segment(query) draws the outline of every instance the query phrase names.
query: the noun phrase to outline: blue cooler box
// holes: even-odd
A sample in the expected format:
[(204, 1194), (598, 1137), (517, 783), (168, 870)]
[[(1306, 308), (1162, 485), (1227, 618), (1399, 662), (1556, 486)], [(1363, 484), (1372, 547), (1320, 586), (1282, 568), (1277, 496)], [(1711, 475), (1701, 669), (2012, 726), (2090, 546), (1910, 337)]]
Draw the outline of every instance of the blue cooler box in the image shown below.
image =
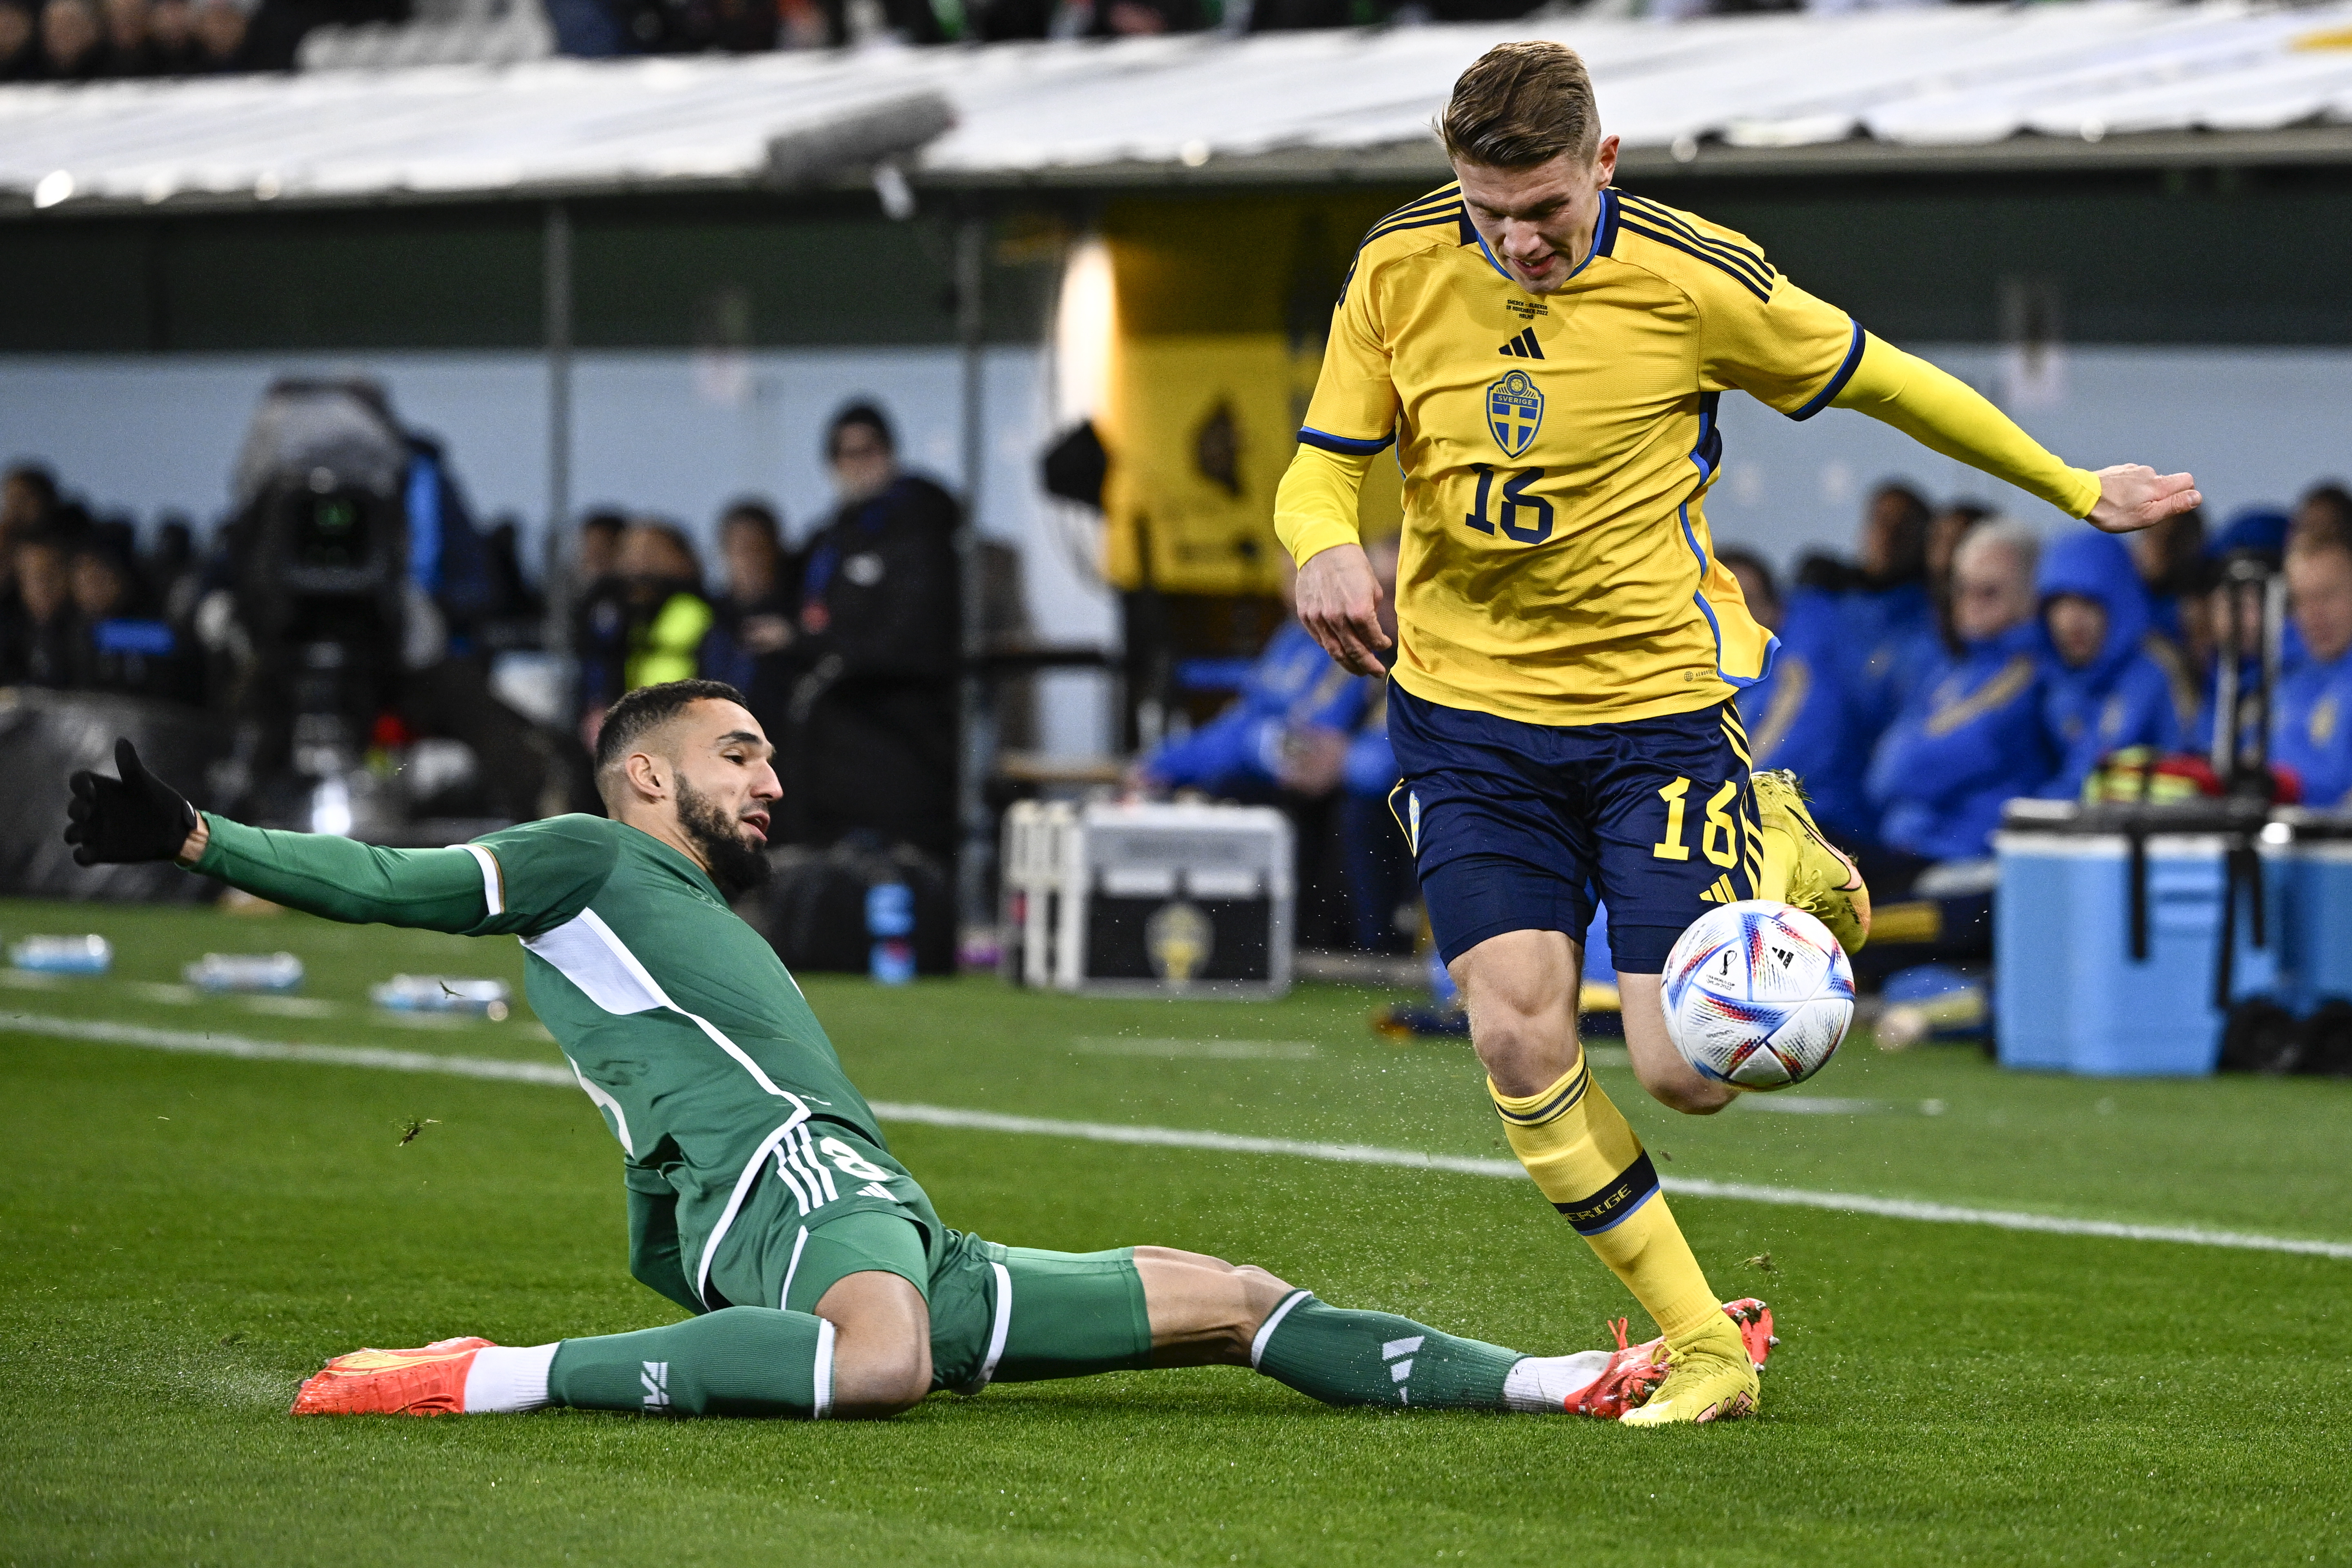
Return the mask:
[(2283, 1000), (2300, 1015), (2332, 998), (2352, 999), (2352, 813), (2297, 815), (2293, 847), (2287, 854), (2286, 893), (2289, 937), (2284, 953), (2285, 970)]
[[(2099, 1076), (2203, 1076), (2214, 1071), (2226, 1016), (2215, 1002), (2228, 839), (2218, 834), (2153, 834), (2147, 838), (2147, 955), (2136, 962), (2131, 954), (2129, 845), (2123, 834), (2019, 828), (2015, 824), (1995, 838), (2000, 871), (1994, 911), (1996, 1045), (2002, 1066)], [(2264, 844), (2262, 855), (2266, 945), (2252, 945), (2252, 897), (2242, 888), (2233, 950), (2232, 999), (2270, 993), (2278, 983), (2287, 902), (2287, 856)]]

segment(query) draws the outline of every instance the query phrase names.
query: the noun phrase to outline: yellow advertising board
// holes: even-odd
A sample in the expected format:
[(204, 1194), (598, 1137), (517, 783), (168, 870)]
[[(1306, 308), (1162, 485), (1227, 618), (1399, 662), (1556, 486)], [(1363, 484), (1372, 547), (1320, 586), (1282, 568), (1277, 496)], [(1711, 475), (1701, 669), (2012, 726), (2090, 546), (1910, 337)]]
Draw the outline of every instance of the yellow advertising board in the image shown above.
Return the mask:
[[(1279, 586), (1273, 502), (1319, 367), (1331, 297), (1360, 224), (1378, 216), (1377, 198), (1358, 197), (1341, 213), (1292, 201), (1137, 202), (1114, 204), (1102, 222), (1118, 294), (1118, 339), (1107, 410), (1097, 423), (1111, 460), (1106, 489), (1106, 575), (1119, 588), (1212, 595), (1271, 594)], [(1372, 532), (1398, 527), (1398, 485), (1392, 463), (1382, 458), (1367, 486), (1365, 518)]]

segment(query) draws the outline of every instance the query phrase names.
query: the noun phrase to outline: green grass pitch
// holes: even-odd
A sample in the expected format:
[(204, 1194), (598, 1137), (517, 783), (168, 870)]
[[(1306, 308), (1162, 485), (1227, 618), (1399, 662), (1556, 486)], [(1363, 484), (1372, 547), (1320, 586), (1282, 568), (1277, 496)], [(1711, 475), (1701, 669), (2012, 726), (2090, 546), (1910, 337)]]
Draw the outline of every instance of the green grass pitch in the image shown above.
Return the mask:
[[(740, 1563), (1793, 1564), (2352, 1562), (2352, 1259), (2008, 1231), (1686, 1196), (1675, 1206), (1718, 1290), (1767, 1296), (1782, 1326), (1759, 1419), (1718, 1428), (1638, 1432), (1561, 1418), (1334, 1412), (1234, 1369), (1110, 1377), (938, 1397), (892, 1424), (696, 1423), (559, 1412), (510, 1419), (292, 1421), (293, 1385), (331, 1353), (475, 1331), (514, 1343), (648, 1325), (677, 1314), (627, 1279), (616, 1151), (583, 1097), (535, 1084), (161, 1052), (26, 1032), (25, 1017), (556, 1062), (530, 1019), (405, 1027), (368, 1009), (365, 986), (398, 970), (520, 977), (515, 944), (183, 910), (0, 903), (0, 935), (103, 930), (119, 947), (113, 976), (48, 981), (0, 972), (0, 1563)], [(1812, 1114), (1745, 1104), (1707, 1121), (1664, 1112), (1602, 1056), (1601, 1076), (1670, 1174), (2042, 1213), (2337, 1240), (2352, 1238), (2352, 1085), (2311, 1081), (2092, 1082), (2003, 1075), (1963, 1049), (1882, 1056), (1858, 1040), (1809, 1091)], [(950, 1222), (1007, 1242), (1077, 1249), (1148, 1240), (1258, 1262), (1341, 1303), (1384, 1308), (1534, 1352), (1591, 1348), (1631, 1301), (1523, 1182), (1265, 1155), (1120, 1145), (898, 1123), (891, 1138)], [(1307, 986), (1280, 1005), (1097, 1002), (1013, 993), (986, 979), (882, 989), (829, 977), (808, 988), (856, 1077), (875, 1100), (1497, 1157), (1505, 1153), (1466, 1049), (1374, 1040), (1371, 994)], [(173, 984), (202, 952), (288, 948), (310, 965), (300, 998), (194, 1000)]]

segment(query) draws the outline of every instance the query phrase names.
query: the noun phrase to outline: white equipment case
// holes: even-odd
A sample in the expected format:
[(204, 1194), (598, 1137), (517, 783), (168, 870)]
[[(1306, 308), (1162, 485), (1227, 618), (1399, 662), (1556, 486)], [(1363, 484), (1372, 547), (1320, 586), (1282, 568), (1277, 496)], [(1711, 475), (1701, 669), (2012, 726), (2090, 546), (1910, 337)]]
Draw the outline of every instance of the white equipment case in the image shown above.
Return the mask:
[(1003, 973), (1014, 984), (1095, 994), (1265, 999), (1286, 994), (1292, 978), (1294, 895), (1292, 835), (1288, 820), (1276, 808), (1212, 805), (1024, 803), (1013, 805), (1005, 816), (1003, 850)]

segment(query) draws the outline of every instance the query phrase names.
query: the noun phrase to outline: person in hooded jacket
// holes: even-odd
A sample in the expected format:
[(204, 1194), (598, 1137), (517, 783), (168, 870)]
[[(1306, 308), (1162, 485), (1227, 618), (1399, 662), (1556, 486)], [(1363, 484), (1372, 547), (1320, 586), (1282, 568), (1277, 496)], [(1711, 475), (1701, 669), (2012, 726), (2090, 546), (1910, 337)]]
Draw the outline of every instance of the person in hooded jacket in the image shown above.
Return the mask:
[(1964, 542), (1956, 559), (1953, 619), (1962, 651), (1942, 655), (1926, 673), (1875, 750), (1866, 785), (1881, 813), (1880, 837), (1885, 846), (1920, 863), (1984, 857), (2007, 800), (2037, 793), (2059, 764), (2042, 719), (2042, 630), (2034, 616), (2037, 536), (2022, 523), (2005, 518), (1979, 524)]
[(2303, 805), (2325, 808), (2352, 806), (2352, 544), (2337, 534), (2313, 534), (2298, 538), (2288, 552), (2285, 566), (2292, 616), (2307, 657), (2282, 683), (2273, 719), (2272, 759), (2295, 773)]
[(2195, 731), (2198, 701), (2195, 686), (2182, 656), (2153, 631), (2150, 598), (2128, 548), (2116, 537), (2101, 533), (2068, 533), (2042, 552), (2037, 583), (2043, 634), (2044, 719), (2060, 759), (2059, 770), (2037, 793), (2048, 798), (2074, 799), (2103, 756), (2125, 747), (2146, 746), (2163, 752), (2178, 751)]

